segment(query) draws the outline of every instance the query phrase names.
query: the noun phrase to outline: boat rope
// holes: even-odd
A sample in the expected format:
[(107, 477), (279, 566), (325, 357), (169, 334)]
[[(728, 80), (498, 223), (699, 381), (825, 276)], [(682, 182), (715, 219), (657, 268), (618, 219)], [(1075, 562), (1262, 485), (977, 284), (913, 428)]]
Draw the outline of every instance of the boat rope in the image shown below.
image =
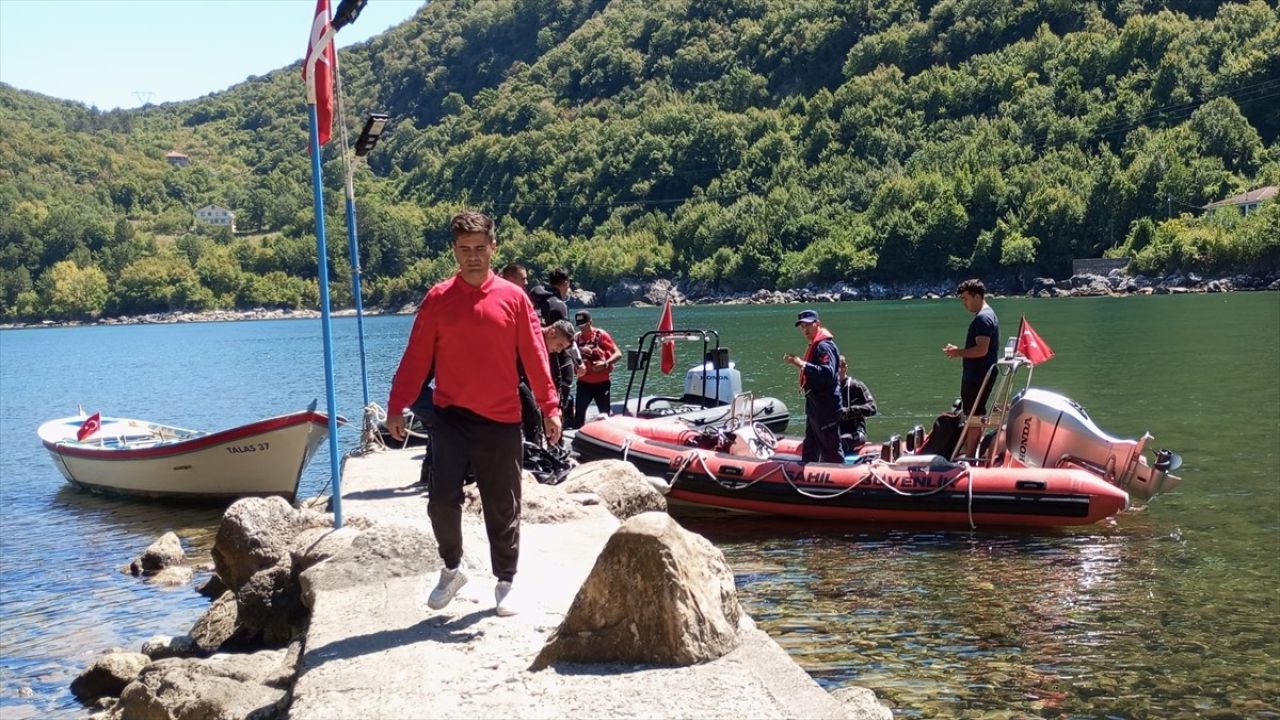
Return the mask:
[(386, 418), (385, 411), (375, 402), (371, 402), (364, 407), (362, 417), (361, 442), (360, 446), (348, 452), (344, 457), (355, 456), (360, 456), (374, 452), (385, 451), (387, 447), (380, 431), (380, 425), (384, 423)]
[(748, 483), (740, 485), (734, 484), (730, 484), (720, 480), (716, 474), (710, 470), (702, 451), (696, 450), (686, 455), (673, 475), (670, 485), (674, 487), (681, 473), (692, 463), (694, 459), (698, 460), (708, 478), (717, 484), (727, 489), (737, 490), (744, 489), (760, 481), (759, 478)]
[[(673, 488), (683, 472), (696, 460), (708, 478), (724, 489), (737, 491), (744, 490), (777, 474), (781, 476), (794, 491), (807, 498), (819, 500), (830, 500), (838, 498), (861, 486), (861, 482), (852, 484), (837, 492), (815, 493), (798, 486), (783, 461), (776, 461), (772, 468), (749, 482), (727, 482), (723, 480), (711, 470), (702, 452), (696, 451), (685, 456), (673, 474), (670, 484)], [(949, 489), (962, 478), (970, 478), (967, 485), (968, 507), (968, 520), (972, 530), (977, 528), (972, 515), (973, 485), (970, 466), (966, 463), (962, 463), (962, 470), (946, 480), (941, 486), (927, 492), (905, 492), (895, 487), (884, 477), (876, 472), (876, 467), (890, 464), (877, 460), (868, 469), (868, 477), (896, 494), (906, 497), (928, 497)], [(623, 443), (623, 456), (624, 462), (633, 437), (629, 436)]]

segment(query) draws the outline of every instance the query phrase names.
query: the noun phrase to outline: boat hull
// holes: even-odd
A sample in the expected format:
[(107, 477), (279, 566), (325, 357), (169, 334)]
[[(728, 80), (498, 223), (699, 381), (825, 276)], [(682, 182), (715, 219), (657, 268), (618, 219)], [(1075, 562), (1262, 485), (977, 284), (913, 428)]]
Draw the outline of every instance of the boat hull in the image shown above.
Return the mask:
[[(581, 460), (626, 459), (647, 475), (663, 478), (670, 484), (666, 495), (673, 512), (689, 509), (755, 513), (818, 520), (901, 525), (1064, 526), (1093, 524), (1125, 509), (1129, 503), (1126, 492), (1081, 469), (979, 468), (941, 462), (911, 466), (872, 461), (853, 465), (802, 463), (793, 456), (777, 456), (766, 460), (704, 449), (670, 441), (674, 426), (657, 427), (604, 421), (581, 429), (573, 442)], [(646, 431), (660, 438), (644, 437)]]
[(58, 438), (59, 429), (70, 425), (69, 419), (52, 421), (41, 428), (42, 441), (62, 475), (73, 485), (90, 491), (139, 497), (204, 502), (222, 502), (242, 497), (273, 496), (295, 499), (302, 472), (328, 433), (328, 417), (321, 412), (303, 411), (188, 439), (151, 441), (123, 439), (113, 443), (104, 435), (114, 428), (131, 427), (164, 428), (157, 425), (106, 417), (98, 444)]

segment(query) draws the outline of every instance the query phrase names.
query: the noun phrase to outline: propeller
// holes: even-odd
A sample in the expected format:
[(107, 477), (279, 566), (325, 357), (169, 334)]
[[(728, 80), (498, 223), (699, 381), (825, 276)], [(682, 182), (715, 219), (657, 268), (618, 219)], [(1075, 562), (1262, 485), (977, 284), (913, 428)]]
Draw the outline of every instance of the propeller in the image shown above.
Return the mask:
[(1183, 460), (1180, 455), (1167, 449), (1161, 449), (1157, 451), (1154, 467), (1156, 470), (1167, 473), (1174, 471), (1181, 467)]

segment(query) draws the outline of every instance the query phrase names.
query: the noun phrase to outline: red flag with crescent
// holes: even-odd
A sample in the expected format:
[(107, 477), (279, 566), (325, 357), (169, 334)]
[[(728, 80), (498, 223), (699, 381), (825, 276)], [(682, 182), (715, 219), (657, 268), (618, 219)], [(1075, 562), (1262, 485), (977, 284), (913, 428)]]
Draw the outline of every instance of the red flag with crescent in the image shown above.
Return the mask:
[(1020, 324), (1019, 333), (1015, 351), (1023, 356), (1033, 365), (1041, 364), (1054, 357), (1055, 353), (1040, 337), (1023, 315)]
[(101, 419), (100, 412), (97, 412), (92, 415), (82, 422), (76, 434), (77, 441), (82, 441), (95, 433), (101, 429)]

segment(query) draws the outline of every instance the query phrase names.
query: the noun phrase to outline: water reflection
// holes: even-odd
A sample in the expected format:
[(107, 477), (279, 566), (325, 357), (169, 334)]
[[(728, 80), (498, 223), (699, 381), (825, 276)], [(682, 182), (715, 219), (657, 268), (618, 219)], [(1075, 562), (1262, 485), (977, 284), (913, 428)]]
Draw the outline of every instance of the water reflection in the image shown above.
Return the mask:
[[(1151, 535), (1150, 522), (1137, 515), (1132, 526), (1112, 524), (1082, 531), (1024, 532), (861, 530), (761, 519), (685, 520), (686, 525), (721, 546), (736, 572), (742, 603), (763, 628), (825, 687), (858, 684), (872, 688), (903, 717), (995, 717), (1003, 710), (1015, 717), (1174, 717), (1204, 707), (1222, 709), (1225, 717), (1269, 717), (1279, 688), (1270, 617), (1258, 623), (1263, 634), (1241, 639), (1217, 639), (1206, 625), (1198, 641), (1189, 627), (1176, 631), (1189, 639), (1170, 648), (1149, 630), (1152, 625), (1200, 624), (1217, 612), (1195, 604), (1192, 588), (1169, 586), (1162, 562), (1187, 553), (1181, 542)], [(1271, 675), (1222, 672), (1249, 656)], [(1212, 671), (1214, 690), (1205, 694), (1206, 664), (1216, 658), (1222, 671)]]
[(172, 529), (180, 536), (191, 563), (208, 562), (220, 512), (220, 508), (178, 506), (132, 501), (92, 494), (64, 484), (34, 512), (40, 529), (15, 527), (6, 521), (6, 543), (26, 543), (26, 553), (6, 552), (6, 562), (0, 570), (0, 642), (0, 715), (7, 717), (30, 713), (38, 717), (69, 716), (79, 711), (79, 706), (66, 691), (68, 684), (95, 657), (112, 646), (136, 650), (142, 641), (156, 634), (179, 634), (186, 631), (208, 602), (189, 585), (174, 588), (152, 586), (123, 572), (124, 566), (159, 535)]

